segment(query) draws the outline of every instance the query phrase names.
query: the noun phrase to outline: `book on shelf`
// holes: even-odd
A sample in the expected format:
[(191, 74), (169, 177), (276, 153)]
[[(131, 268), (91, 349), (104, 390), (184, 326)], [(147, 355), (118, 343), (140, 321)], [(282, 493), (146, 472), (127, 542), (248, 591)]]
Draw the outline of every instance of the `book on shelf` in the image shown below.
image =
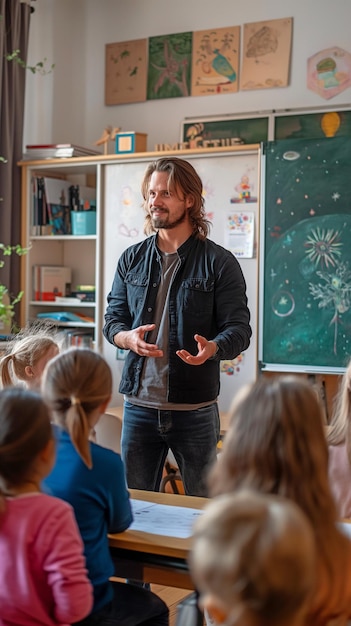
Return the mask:
[(101, 155), (101, 152), (73, 144), (68, 143), (64, 144), (46, 144), (26, 145), (26, 149), (23, 155), (23, 160), (31, 160), (59, 158), (67, 158), (85, 156), (97, 156)]
[(71, 283), (71, 268), (66, 266), (44, 265), (33, 265), (33, 299), (36, 301), (46, 302), (45, 301), (55, 302), (56, 297), (66, 297), (70, 295)]
[(89, 214), (93, 211), (92, 215), (96, 215), (96, 188), (80, 185), (74, 185), (69, 181), (59, 178), (33, 176), (31, 180), (32, 190), (32, 209), (31, 236), (44, 235), (68, 235), (72, 234), (72, 225), (71, 212), (77, 211), (80, 215), (84, 211), (89, 211)]

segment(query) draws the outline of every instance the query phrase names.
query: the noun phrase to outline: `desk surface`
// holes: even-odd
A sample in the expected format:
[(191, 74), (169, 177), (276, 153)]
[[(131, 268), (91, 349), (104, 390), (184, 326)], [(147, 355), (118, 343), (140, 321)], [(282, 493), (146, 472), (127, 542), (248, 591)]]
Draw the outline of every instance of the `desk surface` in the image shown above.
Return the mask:
[[(178, 538), (139, 531), (126, 529), (123, 533), (109, 534), (109, 541), (110, 547), (133, 551), (182, 559), (186, 559), (188, 555), (191, 545), (191, 537), (187, 538)], [(132, 499), (143, 500), (160, 504), (170, 505), (198, 509), (203, 509), (207, 502), (206, 498), (165, 493), (143, 491), (130, 489), (130, 495)]]

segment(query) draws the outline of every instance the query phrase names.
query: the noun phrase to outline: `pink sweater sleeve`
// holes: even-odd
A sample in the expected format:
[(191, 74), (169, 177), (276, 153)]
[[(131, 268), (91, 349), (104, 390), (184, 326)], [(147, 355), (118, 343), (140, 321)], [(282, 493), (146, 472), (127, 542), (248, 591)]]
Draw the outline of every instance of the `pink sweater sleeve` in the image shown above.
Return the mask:
[(93, 605), (93, 593), (92, 586), (88, 578), (83, 551), (83, 545), (75, 519), (73, 511), (70, 506), (59, 500), (52, 512), (50, 523), (45, 524), (45, 536), (42, 541), (45, 545), (44, 568), (48, 577), (48, 582), (53, 594), (55, 609), (55, 619), (60, 623), (71, 623), (81, 620), (89, 614)]

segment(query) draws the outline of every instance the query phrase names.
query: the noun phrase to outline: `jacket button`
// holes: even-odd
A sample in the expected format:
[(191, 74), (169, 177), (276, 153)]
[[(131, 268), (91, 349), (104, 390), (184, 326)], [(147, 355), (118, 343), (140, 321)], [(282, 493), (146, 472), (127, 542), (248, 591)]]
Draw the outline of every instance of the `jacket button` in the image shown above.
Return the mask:
[(153, 283), (153, 286), (154, 288), (157, 287), (157, 283)]
[(151, 312), (152, 310), (152, 308), (150, 307), (148, 307), (148, 312)]

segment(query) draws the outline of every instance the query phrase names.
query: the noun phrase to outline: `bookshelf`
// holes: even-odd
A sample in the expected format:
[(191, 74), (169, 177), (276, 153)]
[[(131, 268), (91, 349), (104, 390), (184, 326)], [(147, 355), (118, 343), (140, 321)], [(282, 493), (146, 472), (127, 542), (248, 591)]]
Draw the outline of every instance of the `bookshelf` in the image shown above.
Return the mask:
[[(91, 336), (95, 346), (99, 349), (101, 343), (100, 332), (102, 323), (100, 309), (97, 304), (101, 298), (99, 277), (101, 273), (100, 236), (100, 208), (96, 213), (96, 234), (79, 235), (69, 234), (38, 234), (34, 206), (33, 181), (42, 178), (77, 186), (95, 188), (97, 198), (99, 194), (99, 166), (92, 158), (89, 163), (84, 159), (71, 158), (35, 161), (24, 161), (20, 163), (22, 171), (22, 204), (21, 208), (22, 220), (21, 228), (22, 232), (21, 243), (29, 249), (28, 254), (22, 257), (21, 276), (21, 284), (24, 294), (21, 304), (20, 321), (22, 326), (39, 318), (47, 318), (61, 329), (86, 329)], [(60, 293), (58, 300), (42, 300), (35, 294), (34, 275), (36, 266), (65, 266), (71, 268), (71, 291), (75, 292), (78, 285), (95, 285), (95, 301), (63, 301), (63, 297), (71, 293)], [(77, 316), (73, 321), (69, 318), (73, 316)]]

